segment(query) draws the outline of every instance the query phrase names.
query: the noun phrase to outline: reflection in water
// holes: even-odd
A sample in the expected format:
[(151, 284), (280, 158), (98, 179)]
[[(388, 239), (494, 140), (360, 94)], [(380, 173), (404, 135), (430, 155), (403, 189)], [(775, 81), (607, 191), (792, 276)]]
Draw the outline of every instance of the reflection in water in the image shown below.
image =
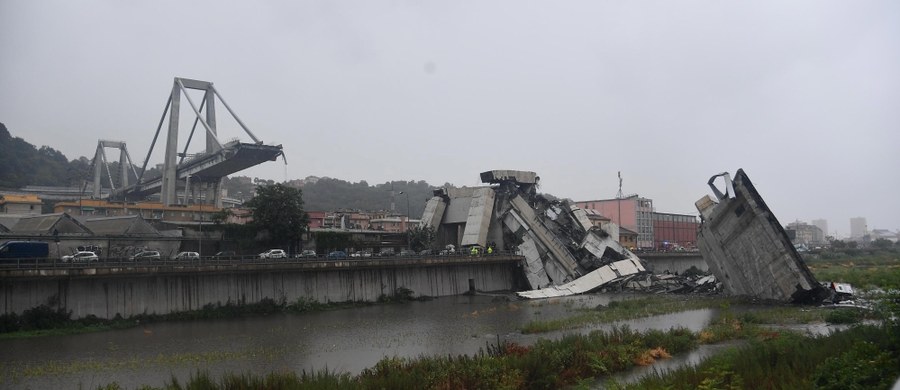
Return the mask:
[[(159, 386), (174, 375), (183, 381), (198, 370), (205, 370), (216, 376), (224, 372), (243, 372), (266, 373), (273, 371), (330, 370), (355, 374), (388, 356), (413, 357), (424, 355), (445, 355), (472, 354), (500, 339), (528, 345), (540, 338), (556, 338), (568, 332), (523, 336), (517, 329), (532, 320), (547, 320), (566, 317), (574, 310), (605, 305), (615, 299), (628, 299), (629, 295), (596, 294), (537, 301), (509, 301), (489, 296), (464, 296), (440, 298), (432, 301), (384, 305), (302, 314), (185, 322), (156, 323), (129, 329), (79, 335), (0, 341), (0, 388), (50, 388), (93, 387), (115, 381), (128, 388), (146, 384)], [(715, 310), (694, 310), (685, 312), (619, 323), (637, 330), (660, 329), (682, 326), (697, 331), (714, 318)], [(595, 329), (609, 329), (611, 324), (578, 330), (586, 333)]]

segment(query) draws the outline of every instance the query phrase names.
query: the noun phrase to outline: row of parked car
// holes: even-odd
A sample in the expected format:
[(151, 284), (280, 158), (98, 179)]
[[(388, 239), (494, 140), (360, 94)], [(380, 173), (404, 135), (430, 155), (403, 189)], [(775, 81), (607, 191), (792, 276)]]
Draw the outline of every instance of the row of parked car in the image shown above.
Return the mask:
[[(432, 255), (437, 254), (430, 250), (425, 250), (417, 253), (411, 250), (403, 249), (397, 254), (391, 250), (384, 250), (375, 254), (368, 250), (353, 252), (348, 255), (345, 251), (333, 251), (324, 256), (328, 259), (363, 258), (374, 257), (389, 257), (397, 255), (401, 256)], [(79, 251), (71, 255), (61, 257), (61, 262), (94, 262), (99, 260), (97, 253), (90, 251)], [(135, 254), (129, 257), (129, 261), (158, 261), (163, 259), (159, 251), (147, 250)], [(270, 249), (257, 255), (258, 259), (285, 259), (289, 257), (283, 249)], [(199, 260), (201, 255), (197, 252), (185, 251), (179, 253), (171, 259), (176, 260)], [(213, 259), (236, 259), (242, 258), (233, 251), (222, 251), (211, 257)], [(293, 257), (297, 258), (315, 258), (319, 257), (315, 251), (307, 249), (302, 251)], [(442, 251), (441, 255), (447, 254)]]

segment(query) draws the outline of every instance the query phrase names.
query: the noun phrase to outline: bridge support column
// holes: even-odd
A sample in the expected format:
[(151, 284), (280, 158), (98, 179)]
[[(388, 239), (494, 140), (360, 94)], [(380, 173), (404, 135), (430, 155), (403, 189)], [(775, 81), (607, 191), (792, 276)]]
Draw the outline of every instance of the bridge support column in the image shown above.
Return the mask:
[(177, 203), (176, 193), (177, 183), (177, 164), (178, 132), (180, 97), (181, 92), (176, 78), (170, 98), (171, 105), (169, 115), (169, 125), (164, 162), (161, 187), (161, 202), (165, 207)]

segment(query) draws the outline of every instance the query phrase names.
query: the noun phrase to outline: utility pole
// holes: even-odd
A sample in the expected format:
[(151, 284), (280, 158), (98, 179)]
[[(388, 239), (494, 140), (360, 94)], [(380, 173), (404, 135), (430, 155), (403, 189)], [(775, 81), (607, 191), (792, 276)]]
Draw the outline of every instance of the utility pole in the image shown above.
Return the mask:
[[(620, 229), (622, 228), (621, 209), (621, 201), (623, 197), (622, 186), (622, 180), (621, 171), (618, 171), (619, 186), (618, 191), (616, 197), (617, 198), (618, 216), (617, 222)], [(616, 240), (619, 240), (620, 237), (616, 237)], [(621, 232), (620, 235), (621, 237)]]

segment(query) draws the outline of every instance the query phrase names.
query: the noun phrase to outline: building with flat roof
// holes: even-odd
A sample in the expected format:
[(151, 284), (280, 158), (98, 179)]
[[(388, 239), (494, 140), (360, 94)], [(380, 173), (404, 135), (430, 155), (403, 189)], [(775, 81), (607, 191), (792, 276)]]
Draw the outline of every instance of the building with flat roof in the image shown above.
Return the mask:
[(0, 214), (36, 215), (41, 213), (42, 200), (36, 195), (26, 195), (2, 194), (0, 197)]
[(54, 207), (54, 213), (66, 213), (75, 216), (110, 217), (132, 215), (139, 215), (144, 219), (150, 221), (173, 222), (211, 222), (213, 215), (224, 210), (213, 205), (197, 203), (188, 205), (175, 205), (165, 206), (161, 203), (153, 202), (110, 202), (105, 200), (89, 199), (85, 199), (77, 201), (57, 202)]
[(795, 221), (787, 225), (786, 230), (789, 236), (789, 237), (793, 234), (792, 242), (796, 245), (804, 245), (810, 248), (825, 245), (825, 240), (823, 231), (819, 227), (800, 221)]
[(406, 216), (392, 216), (390, 217), (379, 218), (370, 220), (370, 225), (369, 229), (390, 232), (405, 232), (413, 227), (418, 225), (420, 221), (415, 219), (410, 219)]
[(856, 217), (850, 219), (850, 237), (853, 239), (860, 239), (864, 237), (868, 233), (867, 222), (865, 217)]
[(817, 227), (822, 231), (825, 236), (829, 235), (828, 225), (827, 220), (823, 219), (815, 219), (811, 221), (811, 224)]

